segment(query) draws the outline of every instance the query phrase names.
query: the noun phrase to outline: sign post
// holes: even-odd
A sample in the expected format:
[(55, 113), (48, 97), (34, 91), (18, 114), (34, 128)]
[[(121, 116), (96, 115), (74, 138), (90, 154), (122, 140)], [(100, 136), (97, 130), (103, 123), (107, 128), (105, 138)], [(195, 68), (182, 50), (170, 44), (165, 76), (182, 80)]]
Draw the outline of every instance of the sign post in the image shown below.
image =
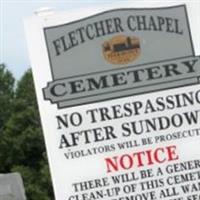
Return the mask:
[(114, 200), (157, 200), (161, 199), (172, 200), (194, 200), (200, 198), (200, 155), (199, 151), (200, 139), (200, 56), (195, 56), (187, 12), (187, 8), (184, 4), (175, 6), (155, 8), (128, 8), (107, 10), (91, 16), (71, 21), (63, 14), (55, 14), (47, 16), (34, 16), (26, 21), (26, 30), (42, 123), (56, 199), (61, 200), (95, 200), (99, 199)]

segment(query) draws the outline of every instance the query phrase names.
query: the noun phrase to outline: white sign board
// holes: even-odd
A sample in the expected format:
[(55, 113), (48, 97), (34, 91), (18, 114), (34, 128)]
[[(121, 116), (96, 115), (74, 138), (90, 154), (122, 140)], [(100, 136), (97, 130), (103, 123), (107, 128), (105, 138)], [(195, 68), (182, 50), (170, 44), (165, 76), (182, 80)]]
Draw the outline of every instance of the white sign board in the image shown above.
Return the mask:
[(161, 199), (172, 200), (200, 200), (200, 153), (199, 149), (200, 141), (200, 57), (195, 55), (186, 5), (175, 5), (177, 6), (154, 8), (124, 8), (112, 9), (74, 20), (64, 13), (32, 17), (26, 21), (26, 30), (41, 117), (55, 194), (57, 200), (157, 200)]

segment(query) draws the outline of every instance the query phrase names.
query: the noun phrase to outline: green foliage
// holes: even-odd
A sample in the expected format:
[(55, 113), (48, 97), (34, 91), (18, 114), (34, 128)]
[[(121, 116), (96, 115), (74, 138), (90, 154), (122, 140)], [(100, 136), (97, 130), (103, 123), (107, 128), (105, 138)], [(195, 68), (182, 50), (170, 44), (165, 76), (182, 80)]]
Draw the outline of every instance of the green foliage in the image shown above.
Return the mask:
[[(53, 199), (53, 196), (49, 171), (47, 163), (45, 148), (44, 144), (36, 98), (31, 70), (28, 70), (17, 84), (15, 91), (13, 90), (14, 80), (9, 72), (5, 70), (5, 66), (3, 70), (5, 75), (0, 75), (0, 83), (2, 82), (5, 86), (4, 93), (7, 94), (8, 92), (7, 102), (10, 102), (8, 106), (6, 112), (5, 109), (0, 111), (3, 115), (2, 119), (3, 123), (2, 123), (4, 128), (1, 134), (0, 147), (0, 172), (6, 173), (11, 172), (20, 172), (23, 178), (27, 196), (27, 200), (48, 200)], [(8, 81), (5, 83), (3, 82)]]
[(5, 69), (5, 65), (4, 64), (0, 64), (0, 136), (2, 132), (5, 124), (9, 117), (11, 112), (12, 112), (12, 103), (14, 92), (14, 79), (12, 75), (9, 71)]

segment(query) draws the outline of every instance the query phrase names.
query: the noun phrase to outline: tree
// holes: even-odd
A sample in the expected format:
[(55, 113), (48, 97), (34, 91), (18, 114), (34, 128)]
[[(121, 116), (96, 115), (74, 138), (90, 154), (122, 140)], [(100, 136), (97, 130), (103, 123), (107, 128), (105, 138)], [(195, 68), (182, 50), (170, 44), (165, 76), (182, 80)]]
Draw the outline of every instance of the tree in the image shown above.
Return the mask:
[(12, 103), (14, 95), (14, 84), (15, 80), (11, 72), (7, 70), (4, 64), (0, 64), (0, 137), (3, 130), (4, 126), (9, 117), (11, 112), (12, 112)]
[(45, 148), (37, 104), (32, 75), (31, 70), (28, 70), (23, 76), (17, 85), (14, 98), (12, 102), (12, 112), (5, 126), (0, 144), (0, 163), (4, 163), (1, 169), (6, 172), (10, 172), (15, 171), (20, 172), (23, 178), (27, 197), (28, 200), (39, 200), (37, 199), (48, 200), (53, 199), (51, 183), (47, 162)]

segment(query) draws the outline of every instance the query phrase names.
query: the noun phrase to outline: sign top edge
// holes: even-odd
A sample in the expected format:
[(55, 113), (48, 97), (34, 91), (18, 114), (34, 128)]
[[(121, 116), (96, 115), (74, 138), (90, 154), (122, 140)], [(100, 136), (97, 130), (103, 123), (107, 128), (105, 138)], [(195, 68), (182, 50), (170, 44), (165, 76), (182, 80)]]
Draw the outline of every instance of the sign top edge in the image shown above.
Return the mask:
[[(147, 10), (145, 11), (156, 10), (164, 10), (171, 9), (182, 8), (186, 10), (186, 4), (178, 4), (176, 5), (165, 6), (153, 7), (129, 7), (115, 8), (111, 9), (107, 8), (103, 11), (102, 10), (93, 14), (85, 16), (81, 17), (83, 18), (76, 19), (71, 21), (71, 20), (65, 23), (63, 23), (55, 25), (51, 25), (44, 27), (44, 31), (48, 29), (56, 28), (60, 27), (74, 23), (80, 22), (91, 18), (100, 16), (100, 15), (114, 12), (119, 11), (129, 11), (133, 10), (138, 11)], [(45, 16), (45, 18), (52, 17), (56, 17), (57, 13), (55, 12), (54, 14), (47, 16)], [(39, 18), (41, 17), (37, 16), (35, 17)], [(65, 14), (65, 11), (62, 13)]]

